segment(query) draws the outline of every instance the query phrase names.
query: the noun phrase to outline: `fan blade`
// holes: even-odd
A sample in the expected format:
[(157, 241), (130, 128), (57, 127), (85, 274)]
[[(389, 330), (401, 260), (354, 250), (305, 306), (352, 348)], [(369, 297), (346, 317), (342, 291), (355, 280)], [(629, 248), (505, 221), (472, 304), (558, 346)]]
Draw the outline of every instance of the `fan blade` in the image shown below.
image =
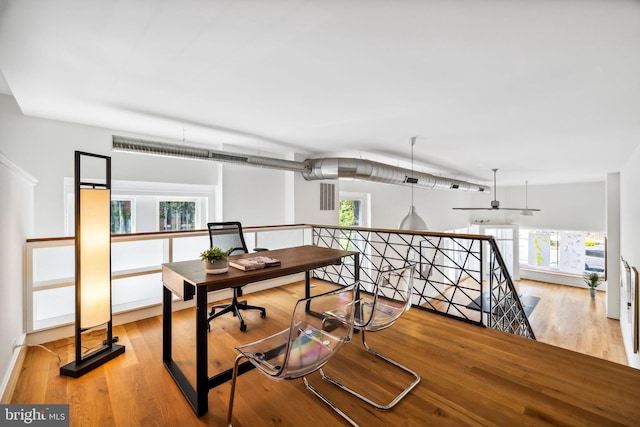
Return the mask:
[(502, 207), (496, 208), (476, 208), (470, 207), (468, 208), (451, 208), (454, 210), (491, 210), (489, 211), (496, 210), (506, 210), (521, 211), (525, 210), (532, 211), (539, 211), (542, 209), (530, 208), (506, 208)]
[(493, 210), (500, 210), (496, 208), (475, 208), (471, 207), (469, 208), (453, 208), (451, 209), (458, 210)]

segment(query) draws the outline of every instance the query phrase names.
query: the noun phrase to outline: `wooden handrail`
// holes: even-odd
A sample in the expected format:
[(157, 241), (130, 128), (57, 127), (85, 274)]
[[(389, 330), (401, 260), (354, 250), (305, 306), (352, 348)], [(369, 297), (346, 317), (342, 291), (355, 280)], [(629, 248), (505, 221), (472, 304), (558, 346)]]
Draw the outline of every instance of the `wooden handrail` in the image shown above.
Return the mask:
[[(173, 236), (182, 234), (186, 235), (203, 233), (208, 234), (208, 229), (196, 229), (194, 230), (182, 230), (160, 231), (146, 232), (132, 233), (112, 234), (110, 238), (129, 237), (145, 237), (154, 236), (163, 237), (169, 235), (173, 235)], [(313, 227), (309, 224), (284, 224), (282, 225), (250, 226), (243, 226), (244, 231), (277, 229), (281, 228), (300, 227)], [(26, 239), (26, 243), (30, 243), (54, 241), (74, 240), (76, 236), (63, 236), (59, 237), (30, 238)]]
[[(335, 225), (311, 224), (300, 223), (296, 224), (265, 225), (261, 226), (243, 226), (243, 231), (248, 231), (260, 229), (264, 230), (295, 227), (309, 227), (334, 228), (339, 229), (391, 233), (397, 233), (438, 237), (451, 237), (452, 233), (432, 231), (404, 230), (381, 228), (355, 227), (346, 227)], [(197, 229), (195, 230), (161, 231), (120, 234), (112, 234), (112, 238), (117, 237), (133, 237), (166, 236), (166, 235), (208, 233), (208, 229)], [(75, 236), (64, 236), (62, 237), (34, 238), (25, 239), (27, 243), (67, 240), (74, 240)], [(481, 240), (486, 241), (493, 240), (493, 236), (486, 235), (466, 234), (454, 234), (455, 237)]]

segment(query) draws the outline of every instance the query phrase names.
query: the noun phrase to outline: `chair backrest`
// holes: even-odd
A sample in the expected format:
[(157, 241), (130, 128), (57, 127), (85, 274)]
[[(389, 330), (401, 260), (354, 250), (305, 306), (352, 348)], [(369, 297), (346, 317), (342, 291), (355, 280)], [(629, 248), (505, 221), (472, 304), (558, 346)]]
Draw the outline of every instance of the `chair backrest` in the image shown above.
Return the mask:
[(217, 247), (223, 250), (233, 249), (230, 254), (232, 255), (244, 253), (248, 252), (244, 237), (242, 230), (242, 226), (240, 222), (213, 222), (207, 224), (209, 232), (210, 242), (210, 247)]
[(415, 269), (415, 263), (407, 266), (380, 271), (373, 290), (369, 295), (364, 293), (360, 295), (360, 300), (357, 306), (358, 310), (355, 327), (361, 329), (372, 331), (383, 329), (390, 326), (406, 311), (411, 307), (413, 288), (413, 281)]
[(351, 339), (353, 332), (355, 314), (354, 303), (356, 292), (356, 284), (301, 300), (296, 303), (292, 316), (288, 334), (283, 334), (283, 340), (280, 346), (264, 355), (274, 370), (269, 374), (276, 379), (287, 379), (298, 378), (313, 372), (325, 365), (340, 347)]

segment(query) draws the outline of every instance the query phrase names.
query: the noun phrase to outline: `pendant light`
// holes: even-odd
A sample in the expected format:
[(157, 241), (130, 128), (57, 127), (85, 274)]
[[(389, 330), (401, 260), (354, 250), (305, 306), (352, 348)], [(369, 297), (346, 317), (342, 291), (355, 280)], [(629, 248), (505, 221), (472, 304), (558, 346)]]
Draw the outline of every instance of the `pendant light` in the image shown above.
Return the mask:
[(524, 208), (521, 212), (521, 215), (528, 216), (533, 216), (533, 214), (532, 210), (528, 208), (528, 181), (525, 181), (525, 210)]
[(428, 230), (425, 222), (418, 214), (413, 203), (413, 188), (415, 183), (417, 183), (418, 179), (413, 177), (413, 147), (415, 143), (416, 137), (411, 137), (411, 167), (412, 177), (405, 177), (405, 183), (411, 183), (411, 203), (408, 214), (404, 217), (400, 224), (399, 229), (404, 230)]

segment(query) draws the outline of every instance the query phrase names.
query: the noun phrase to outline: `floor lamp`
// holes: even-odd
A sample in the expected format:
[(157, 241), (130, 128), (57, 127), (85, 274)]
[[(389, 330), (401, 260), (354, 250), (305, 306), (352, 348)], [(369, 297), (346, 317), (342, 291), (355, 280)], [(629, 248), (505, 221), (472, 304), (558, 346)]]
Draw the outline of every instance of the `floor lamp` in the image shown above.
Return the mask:
[[(79, 377), (110, 360), (125, 352), (125, 346), (114, 344), (112, 329), (111, 276), (111, 230), (110, 226), (111, 196), (111, 157), (76, 151), (75, 156), (75, 276), (76, 280), (75, 305), (75, 361), (60, 368), (60, 375)], [(82, 334), (90, 329), (106, 324), (106, 337), (101, 348), (83, 356), (82, 351)], [(88, 158), (90, 166), (103, 161), (105, 165), (104, 179), (94, 181), (82, 181), (83, 171), (81, 161)]]

